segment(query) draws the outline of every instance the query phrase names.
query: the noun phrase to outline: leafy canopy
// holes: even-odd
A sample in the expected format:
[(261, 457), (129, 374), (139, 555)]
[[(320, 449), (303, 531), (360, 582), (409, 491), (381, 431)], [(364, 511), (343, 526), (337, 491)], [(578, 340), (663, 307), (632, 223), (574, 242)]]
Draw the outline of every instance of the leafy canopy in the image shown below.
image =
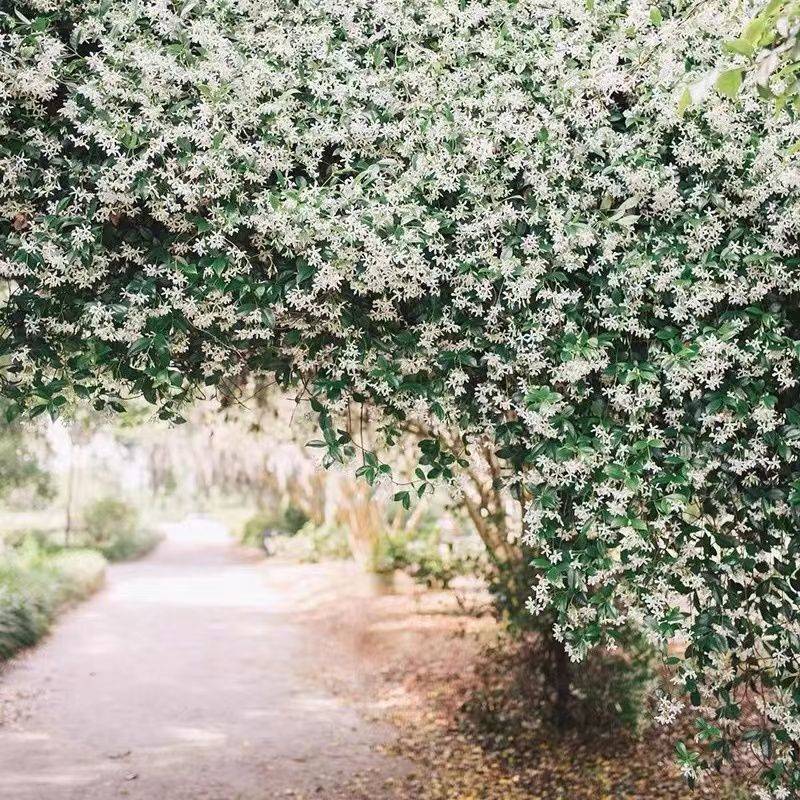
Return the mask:
[[(141, 394), (169, 418), (206, 386), (229, 386), (251, 372), (305, 387), (313, 397), (331, 459), (352, 445), (331, 421), (352, 402), (368, 402), (392, 420), (445, 420), (470, 437), (493, 438), (528, 506), (526, 534), (541, 571), (530, 605), (559, 611), (558, 632), (575, 658), (629, 621), (642, 625), (657, 645), (679, 636), (689, 645), (675, 668), (675, 685), (697, 709), (701, 745), (678, 750), (684, 771), (692, 779), (743, 744), (763, 759), (764, 797), (781, 797), (799, 782), (796, 756), (800, 735), (797, 517), (800, 444), (798, 266), (798, 123), (738, 91), (731, 75), (701, 107), (680, 101), (683, 88), (716, 67), (722, 41), (735, 39), (743, 28), (726, 1), (558, 0), (28, 0), (0, 13), (0, 272), (9, 286), (2, 327), (3, 391), (15, 412), (50, 413), (80, 397), (117, 408), (120, 398)], [(427, 439), (420, 483), (454, 474), (453, 458)], [(682, 701), (663, 696), (659, 717), (673, 719)], [(387, 469), (365, 461), (375, 479)]]

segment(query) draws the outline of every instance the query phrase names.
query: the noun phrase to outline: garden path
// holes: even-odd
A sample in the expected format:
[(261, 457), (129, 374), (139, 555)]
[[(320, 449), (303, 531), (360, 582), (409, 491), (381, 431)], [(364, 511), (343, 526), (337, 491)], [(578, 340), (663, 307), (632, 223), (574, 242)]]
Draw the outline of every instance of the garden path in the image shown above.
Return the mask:
[(0, 798), (11, 800), (217, 800), (268, 800), (272, 798), (388, 798), (393, 781), (410, 766), (377, 750), (392, 737), (389, 728), (367, 721), (324, 686), (324, 672), (338, 658), (335, 651), (322, 652), (310, 626), (302, 624), (303, 608), (320, 599), (312, 569), (309, 585), (299, 586), (292, 566), (260, 560), (229, 542), (222, 527), (196, 517), (167, 528), (167, 539), (148, 559), (110, 567), (107, 588), (57, 622), (54, 632), (42, 645), (13, 662), (0, 677)]

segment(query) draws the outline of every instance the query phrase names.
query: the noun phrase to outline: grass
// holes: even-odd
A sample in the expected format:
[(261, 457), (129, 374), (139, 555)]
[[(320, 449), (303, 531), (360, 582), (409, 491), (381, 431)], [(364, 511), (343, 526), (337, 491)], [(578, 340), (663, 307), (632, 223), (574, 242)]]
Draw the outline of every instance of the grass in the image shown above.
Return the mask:
[(84, 525), (72, 533), (68, 541), (64, 531), (51, 525), (24, 526), (24, 521), (46, 523), (45, 518), (28, 516), (6, 525), (5, 533), (0, 536), (0, 662), (8, 659), (22, 649), (38, 642), (63, 608), (89, 596), (103, 584), (107, 563), (138, 558), (152, 550), (162, 538), (159, 533), (140, 526), (137, 508), (113, 498), (104, 498), (91, 505), (84, 513)]
[(106, 559), (111, 562), (124, 561), (140, 558), (152, 551), (161, 540), (161, 535), (149, 529), (144, 528), (128, 532), (124, 535), (110, 535), (98, 540), (90, 539), (86, 541), (87, 545), (98, 552)]
[(65, 607), (89, 596), (103, 584), (107, 560), (95, 550), (74, 550), (50, 552), (41, 548), (34, 540), (28, 540), (18, 548), (8, 548), (0, 553), (0, 661), (7, 660), (20, 650), (38, 642), (47, 631), (58, 613)]

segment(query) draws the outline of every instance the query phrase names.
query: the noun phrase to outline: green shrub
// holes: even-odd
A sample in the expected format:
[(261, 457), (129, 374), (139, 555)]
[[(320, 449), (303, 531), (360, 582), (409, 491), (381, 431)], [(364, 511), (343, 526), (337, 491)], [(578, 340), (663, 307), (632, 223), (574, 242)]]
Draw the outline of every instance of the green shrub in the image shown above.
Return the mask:
[(448, 588), (456, 577), (477, 573), (483, 556), (483, 547), (471, 537), (462, 536), (448, 537), (435, 522), (411, 532), (392, 533), (382, 537), (376, 558), (377, 571), (387, 571), (401, 568), (417, 581), (431, 588)]
[(84, 524), (87, 535), (93, 541), (100, 542), (115, 535), (122, 536), (132, 535), (138, 524), (138, 512), (134, 506), (115, 498), (108, 497), (97, 500), (84, 511)]
[(311, 544), (312, 561), (328, 559), (345, 559), (353, 557), (345, 531), (340, 527), (333, 525), (316, 526), (309, 522), (300, 529), (299, 534), (306, 532)]
[(130, 533), (114, 535), (102, 542), (91, 543), (91, 546), (101, 553), (107, 560), (113, 562), (130, 560), (142, 557), (154, 549), (162, 539), (162, 535), (150, 529), (139, 529)]
[(276, 538), (276, 546), (279, 554), (308, 563), (315, 563), (320, 561), (350, 558), (352, 554), (345, 531), (338, 526), (330, 525), (317, 526), (308, 521), (294, 536), (285, 536)]
[(23, 648), (35, 644), (47, 631), (58, 611), (67, 604), (85, 598), (102, 585), (105, 573), (106, 561), (98, 552), (87, 550), (50, 552), (42, 548), (34, 538), (29, 538), (16, 548), (7, 550), (0, 554), (0, 661), (7, 659)]
[(259, 511), (246, 520), (242, 527), (239, 536), (239, 541), (243, 544), (256, 547), (260, 547), (262, 543), (262, 538), (264, 530), (272, 526), (274, 519), (274, 515), (269, 512)]
[(264, 530), (268, 529), (284, 535), (292, 536), (298, 533), (309, 521), (307, 515), (300, 509), (290, 504), (283, 508), (267, 510), (261, 510), (252, 515), (244, 524), (239, 536), (241, 543), (252, 546), (261, 547)]
[(413, 559), (407, 570), (413, 578), (431, 588), (449, 588), (454, 579), (463, 575), (472, 574), (475, 570), (476, 557), (470, 554), (459, 553), (456, 542), (441, 542), (438, 547), (418, 548), (411, 548)]
[(85, 536), (82, 543), (87, 547), (97, 550), (109, 561), (117, 561), (133, 559), (144, 555), (154, 548), (161, 538), (155, 531), (139, 528), (139, 514), (134, 506), (114, 498), (103, 498), (90, 505), (84, 513)]
[(36, 643), (46, 630), (46, 626), (42, 624), (28, 598), (23, 595), (15, 594), (3, 589), (0, 593), (0, 662), (8, 659), (21, 649), (31, 646)]
[(309, 521), (307, 514), (301, 509), (295, 506), (290, 504), (283, 510), (281, 522), (278, 529), (290, 535), (295, 534), (303, 528)]
[(0, 558), (0, 587), (9, 592), (28, 596), (32, 604), (46, 616), (58, 604), (62, 596), (64, 577), (57, 569), (47, 551), (40, 547), (34, 539), (25, 540), (17, 549), (5, 551)]
[(63, 545), (63, 533), (39, 528), (31, 529), (22, 528), (9, 531), (3, 535), (2, 540), (8, 547), (18, 548), (31, 540), (35, 541), (38, 547), (43, 550), (50, 550), (57, 549)]

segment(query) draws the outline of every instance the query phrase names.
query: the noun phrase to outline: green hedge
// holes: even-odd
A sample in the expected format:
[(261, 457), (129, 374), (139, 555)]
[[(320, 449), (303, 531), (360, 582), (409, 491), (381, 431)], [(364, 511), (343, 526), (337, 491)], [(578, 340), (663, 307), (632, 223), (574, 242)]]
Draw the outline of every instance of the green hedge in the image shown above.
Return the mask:
[(6, 660), (23, 648), (35, 644), (47, 631), (58, 612), (67, 605), (87, 597), (103, 584), (107, 561), (101, 554), (92, 550), (75, 550), (52, 553), (41, 549), (32, 539), (17, 549), (9, 549), (0, 554), (0, 661)]
[(290, 504), (286, 506), (268, 510), (261, 510), (252, 515), (244, 524), (239, 534), (239, 538), (242, 544), (261, 547), (263, 534), (267, 528), (277, 533), (290, 536), (297, 534), (309, 521), (307, 515), (300, 509)]
[(134, 559), (143, 556), (152, 550), (162, 538), (159, 533), (140, 527), (139, 512), (135, 507), (123, 501), (110, 497), (97, 500), (84, 511), (84, 521), (85, 531), (82, 544), (98, 551), (109, 561), (118, 561)]

